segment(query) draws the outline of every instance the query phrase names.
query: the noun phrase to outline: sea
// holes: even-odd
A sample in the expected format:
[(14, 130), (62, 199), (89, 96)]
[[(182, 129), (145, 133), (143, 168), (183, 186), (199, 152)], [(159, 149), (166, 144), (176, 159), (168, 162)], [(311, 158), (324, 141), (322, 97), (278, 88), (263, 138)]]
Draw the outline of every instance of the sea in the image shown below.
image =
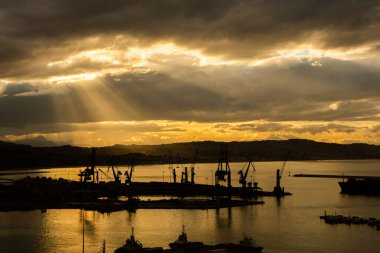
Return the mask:
[[(100, 252), (105, 240), (106, 252), (112, 252), (123, 244), (130, 235), (133, 226), (136, 238), (146, 247), (161, 246), (168, 249), (168, 244), (176, 240), (184, 225), (189, 240), (213, 244), (228, 242), (238, 242), (245, 234), (251, 236), (268, 253), (335, 253), (380, 252), (380, 231), (366, 225), (329, 225), (319, 218), (325, 211), (329, 214), (340, 214), (348, 216), (373, 217), (380, 219), (380, 197), (341, 195), (338, 182), (343, 179), (331, 178), (303, 178), (291, 176), (298, 173), (319, 174), (380, 176), (380, 160), (352, 160), (350, 161), (306, 161), (288, 162), (285, 167), (281, 183), (285, 190), (293, 194), (283, 198), (263, 197), (264, 204), (260, 205), (204, 210), (138, 210), (134, 212), (122, 211), (105, 214), (94, 211), (74, 210), (61, 210), (0, 212), (0, 252), (41, 253), (57, 252), (62, 253), (83, 252), (83, 237), (84, 239), (84, 252)], [(258, 183), (264, 190), (270, 191), (274, 188), (276, 170), (282, 168), (284, 162), (255, 162), (255, 173), (249, 172), (247, 180)], [(168, 165), (142, 165), (135, 168), (133, 181), (151, 181), (168, 182), (173, 180)], [(31, 176), (61, 177), (78, 181), (78, 173), (82, 168), (52, 168), (48, 169), (33, 170)], [(217, 164), (196, 164), (195, 183), (212, 184)], [(244, 163), (230, 163), (232, 174), (232, 184), (238, 187), (238, 171), (243, 168)], [(14, 179), (26, 176), (32, 171), (20, 170), (22, 174), (3, 176)], [(178, 174), (186, 165), (175, 165)], [(105, 167), (101, 169), (111, 177), (112, 172)], [(108, 177), (101, 173), (100, 180), (107, 181)], [(126, 166), (118, 166), (119, 171), (125, 171)]]

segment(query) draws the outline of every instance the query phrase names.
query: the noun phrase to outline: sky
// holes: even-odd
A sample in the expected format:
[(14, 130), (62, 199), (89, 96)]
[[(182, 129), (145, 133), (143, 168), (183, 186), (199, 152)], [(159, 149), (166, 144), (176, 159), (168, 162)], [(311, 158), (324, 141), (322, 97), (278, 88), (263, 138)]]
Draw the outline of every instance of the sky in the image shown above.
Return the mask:
[(0, 2), (0, 140), (16, 142), (45, 140), (58, 144), (67, 144), (83, 146), (104, 146), (118, 144), (153, 144), (207, 140), (226, 141), (281, 140), (292, 138), (302, 138), (325, 142), (344, 143), (362, 142), (380, 145), (380, 1), (337, 0), (190, 0), (113, 0), (15, 0)]

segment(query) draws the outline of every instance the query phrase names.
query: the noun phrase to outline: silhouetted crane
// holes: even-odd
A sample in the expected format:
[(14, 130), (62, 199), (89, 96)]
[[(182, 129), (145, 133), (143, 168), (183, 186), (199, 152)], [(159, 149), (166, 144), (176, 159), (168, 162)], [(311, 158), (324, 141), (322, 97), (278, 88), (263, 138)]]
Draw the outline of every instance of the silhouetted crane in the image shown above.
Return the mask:
[(181, 183), (187, 183), (185, 184), (189, 183), (188, 176), (188, 167), (184, 167), (184, 171), (182, 171), (181, 176)]
[(226, 175), (227, 177), (227, 184), (230, 189), (232, 187), (231, 182), (231, 172), (230, 167), (228, 161), (227, 148), (225, 148), (225, 152), (221, 151), (221, 157), (218, 164), (218, 167), (215, 173), (215, 185), (218, 186), (220, 185), (220, 181), (226, 181)]
[(176, 170), (173, 166), (172, 170), (173, 182), (174, 183), (176, 183)]
[(191, 184), (195, 184), (195, 167), (193, 164), (191, 167), (191, 178), (190, 182)]
[(80, 172), (78, 175), (80, 178), (80, 182), (82, 182), (86, 183), (91, 181), (94, 183), (98, 183), (98, 171), (95, 170), (95, 163), (96, 149), (94, 148), (92, 148), (91, 162), (90, 167), (87, 166), (85, 170)]
[[(169, 164), (168, 165), (168, 169), (169, 169), (171, 174), (172, 174), (173, 179), (173, 183), (177, 183), (177, 179), (176, 170), (173, 164), (174, 163), (171, 150), (169, 150), (168, 153), (168, 160)], [(177, 166), (178, 168), (178, 165)]]
[[(246, 188), (247, 183), (246, 179), (250, 168), (252, 167), (253, 174), (256, 171), (253, 163), (250, 159), (250, 161), (244, 165), (242, 169), (238, 172), (238, 175), (240, 175), (239, 182), (242, 186), (244, 188)], [(244, 170), (245, 166), (246, 168), (245, 173)]]
[(105, 172), (99, 168), (98, 170), (110, 181), (111, 181), (115, 180), (111, 177)]
[(111, 167), (112, 170), (115, 183), (121, 183), (120, 175), (121, 175), (123, 174), (119, 171), (118, 170), (117, 168), (112, 165), (110, 167), (109, 165), (107, 170), (108, 172)]
[(133, 164), (129, 165), (127, 169), (124, 174), (125, 174), (126, 177), (125, 184), (130, 185), (132, 184), (132, 178), (135, 166), (136, 165)]
[(280, 196), (284, 194), (284, 190), (281, 186), (281, 181), (282, 175), (284, 171), (287, 161), (289, 155), (289, 151), (288, 151), (285, 157), (285, 159), (282, 165), (281, 169), (277, 169), (276, 174), (276, 186), (274, 188), (274, 192), (279, 196)]
[(196, 148), (193, 160), (190, 168), (191, 172), (190, 171), (191, 175), (191, 179), (190, 182), (191, 184), (195, 184), (195, 164), (197, 163), (199, 155), (199, 150), (197, 149)]

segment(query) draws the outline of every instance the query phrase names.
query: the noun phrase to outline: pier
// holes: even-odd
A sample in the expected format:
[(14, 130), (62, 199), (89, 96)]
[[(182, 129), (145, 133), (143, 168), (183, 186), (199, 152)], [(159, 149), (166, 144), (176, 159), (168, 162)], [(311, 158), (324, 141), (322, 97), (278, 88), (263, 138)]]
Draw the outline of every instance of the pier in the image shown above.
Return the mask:
[[(0, 185), (0, 211), (31, 210), (62, 209), (77, 209), (96, 210), (102, 212), (110, 212), (122, 210), (149, 209), (212, 209), (260, 204), (265, 204), (259, 197), (266, 196), (273, 196), (278, 197), (278, 193), (274, 191), (264, 191), (260, 188), (248, 187), (231, 187), (219, 185), (189, 184), (157, 182), (133, 182), (128, 185), (120, 182), (82, 182), (48, 178), (34, 178), (28, 177), (20, 180), (14, 181), (12, 185)], [(140, 200), (138, 198), (143, 196), (147, 199), (150, 196), (163, 197), (168, 197), (172, 199), (149, 200)], [(281, 196), (289, 195), (291, 193), (283, 192)], [(124, 198), (129, 200), (123, 201), (119, 200)]]
[(0, 211), (24, 211), (39, 210), (44, 213), (48, 209), (80, 209), (97, 211), (103, 213), (108, 213), (125, 210), (130, 211), (134, 211), (138, 209), (198, 209), (202, 210), (211, 209), (227, 208), (241, 206), (259, 205), (265, 202), (258, 200), (230, 200), (222, 199), (224, 200), (190, 199), (189, 200), (181, 199), (144, 200), (133, 199), (124, 201), (118, 200), (112, 201), (108, 200), (84, 201), (68, 201), (64, 202), (52, 201), (45, 202), (23, 201), (16, 201), (4, 203), (0, 203)]
[[(74, 181), (62, 178), (56, 179), (44, 177), (27, 177), (13, 181), (11, 185), (0, 184), (0, 211), (18, 210), (49, 209), (84, 209), (97, 210), (106, 212), (110, 211), (142, 209), (209, 209), (260, 204), (264, 203), (260, 198), (264, 196), (283, 197), (291, 194), (285, 191), (280, 182), (286, 163), (286, 159), (281, 170), (276, 170), (276, 184), (273, 191), (265, 191), (256, 183), (246, 181), (249, 170), (255, 171), (254, 164), (250, 161), (238, 172), (240, 187), (232, 186), (231, 181), (231, 172), (226, 153), (220, 160), (215, 175), (214, 185), (202, 184), (195, 183), (195, 166), (184, 167), (181, 173), (181, 180), (177, 182), (177, 173), (175, 168), (170, 168), (173, 176), (173, 182), (137, 182), (132, 180), (135, 168), (135, 164), (129, 164), (124, 172), (119, 171), (117, 167), (113, 165), (108, 166), (112, 170), (113, 178), (100, 168), (95, 167), (95, 149), (92, 149), (91, 164), (78, 173), (79, 181)], [(138, 198), (143, 196), (159, 196), (165, 199), (151, 201), (142, 201)], [(99, 174), (106, 176), (110, 181), (99, 181)], [(125, 180), (122, 180), (121, 176), (125, 174)], [(124, 198), (128, 201), (119, 201)]]
[(380, 177), (376, 176), (363, 176), (347, 175), (341, 174), (343, 175), (338, 175), (320, 174), (296, 174), (292, 176), (295, 177), (302, 177), (325, 178), (332, 178), (349, 179), (379, 179), (380, 181)]
[(349, 225), (353, 224), (358, 225), (362, 225), (364, 224), (369, 226), (374, 227), (378, 230), (380, 230), (380, 220), (374, 217), (364, 218), (356, 216), (346, 216), (338, 214), (330, 215), (328, 215), (326, 211), (325, 211), (324, 215), (319, 218), (325, 221), (325, 223), (333, 225), (336, 224), (345, 224)]

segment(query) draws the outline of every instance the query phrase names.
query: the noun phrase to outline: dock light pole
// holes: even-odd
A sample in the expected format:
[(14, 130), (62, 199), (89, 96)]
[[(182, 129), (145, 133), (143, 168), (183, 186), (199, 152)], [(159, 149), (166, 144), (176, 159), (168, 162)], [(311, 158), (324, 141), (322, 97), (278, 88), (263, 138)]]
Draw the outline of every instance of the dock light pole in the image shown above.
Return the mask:
[(84, 224), (85, 223), (84, 214), (85, 210), (83, 208), (82, 223), (82, 253), (86, 252), (85, 251), (84, 242), (84, 234), (85, 236), (84, 227), (85, 227)]

